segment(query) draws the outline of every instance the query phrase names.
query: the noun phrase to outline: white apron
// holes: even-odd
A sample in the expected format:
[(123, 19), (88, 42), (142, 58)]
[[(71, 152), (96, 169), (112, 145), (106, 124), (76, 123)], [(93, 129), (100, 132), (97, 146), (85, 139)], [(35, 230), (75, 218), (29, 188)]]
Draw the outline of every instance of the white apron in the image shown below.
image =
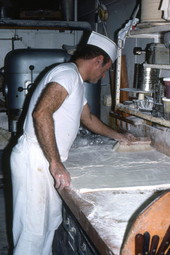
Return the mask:
[(19, 140), (18, 144), (13, 149), (11, 156), (11, 169), (13, 189), (13, 221), (14, 255), (50, 255), (54, 233), (54, 232), (61, 223), (62, 219), (61, 212), (61, 200), (54, 186), (54, 181), (49, 171), (49, 165), (41, 149), (36, 141), (24, 134)]

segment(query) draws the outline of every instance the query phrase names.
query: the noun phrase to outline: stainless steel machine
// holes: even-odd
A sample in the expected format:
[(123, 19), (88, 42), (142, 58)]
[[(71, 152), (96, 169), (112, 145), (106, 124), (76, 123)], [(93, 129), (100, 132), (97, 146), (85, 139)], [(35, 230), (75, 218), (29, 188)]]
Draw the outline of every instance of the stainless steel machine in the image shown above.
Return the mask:
[(62, 50), (40, 49), (18, 49), (9, 52), (5, 57), (4, 74), (5, 78), (4, 89), (4, 93), (6, 101), (7, 113), (8, 117), (9, 129), (10, 132), (17, 132), (19, 119), (21, 116), (21, 114), (26, 107), (26, 97), (28, 98), (34, 85), (36, 80), (40, 75), (41, 73), (46, 71), (50, 65), (59, 63), (67, 61), (70, 58), (66, 51)]

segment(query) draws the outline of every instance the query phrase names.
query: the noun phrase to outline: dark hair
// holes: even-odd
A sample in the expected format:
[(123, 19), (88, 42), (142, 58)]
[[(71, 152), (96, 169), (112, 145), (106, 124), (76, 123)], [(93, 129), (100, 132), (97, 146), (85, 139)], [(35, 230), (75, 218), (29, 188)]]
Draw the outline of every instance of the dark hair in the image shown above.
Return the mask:
[(104, 57), (103, 61), (103, 65), (104, 65), (109, 62), (110, 58), (108, 54), (105, 51), (98, 47), (93, 45), (88, 44), (84, 46), (79, 46), (75, 52), (74, 53), (71, 59), (71, 61), (75, 62), (78, 59), (86, 59), (86, 60), (94, 58), (101, 55)]

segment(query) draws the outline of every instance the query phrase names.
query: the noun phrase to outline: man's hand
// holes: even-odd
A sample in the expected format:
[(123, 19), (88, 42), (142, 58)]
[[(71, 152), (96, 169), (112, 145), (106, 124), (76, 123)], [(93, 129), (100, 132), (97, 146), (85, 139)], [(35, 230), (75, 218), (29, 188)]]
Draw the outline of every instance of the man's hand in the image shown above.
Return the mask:
[(88, 104), (86, 104), (83, 109), (81, 116), (81, 121), (84, 126), (88, 129), (94, 133), (109, 137), (111, 138), (127, 144), (131, 143), (131, 142), (136, 140), (136, 139), (132, 134), (128, 133), (119, 133), (108, 126), (99, 119), (93, 114), (90, 111)]
[(130, 143), (135, 141), (138, 139), (136, 137), (129, 133), (118, 133), (116, 134), (114, 139), (115, 139), (122, 143), (126, 144), (130, 144)]
[(71, 180), (69, 172), (68, 172), (62, 163), (63, 162), (58, 162), (58, 163), (52, 166), (51, 164), (50, 169), (50, 171), (54, 179), (55, 183), (55, 188), (61, 190), (70, 185)]

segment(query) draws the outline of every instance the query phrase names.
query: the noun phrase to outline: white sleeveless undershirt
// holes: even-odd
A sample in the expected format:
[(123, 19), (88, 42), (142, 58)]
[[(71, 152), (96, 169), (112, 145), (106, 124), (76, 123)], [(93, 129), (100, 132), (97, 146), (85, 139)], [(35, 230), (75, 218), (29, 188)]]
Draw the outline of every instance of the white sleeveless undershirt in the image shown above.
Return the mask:
[(24, 130), (31, 138), (36, 138), (35, 132), (33, 124), (32, 113), (36, 103), (42, 91), (49, 82), (55, 82), (60, 84), (66, 89), (68, 93), (67, 97), (59, 109), (53, 114), (56, 140), (62, 162), (67, 159), (69, 150), (73, 142), (76, 137), (80, 124), (80, 118), (83, 107), (87, 102), (84, 91), (83, 81), (81, 76), (78, 70), (76, 65), (73, 63), (65, 63), (57, 66), (48, 72), (40, 82), (36, 88), (32, 96), (27, 114), (24, 125)]

